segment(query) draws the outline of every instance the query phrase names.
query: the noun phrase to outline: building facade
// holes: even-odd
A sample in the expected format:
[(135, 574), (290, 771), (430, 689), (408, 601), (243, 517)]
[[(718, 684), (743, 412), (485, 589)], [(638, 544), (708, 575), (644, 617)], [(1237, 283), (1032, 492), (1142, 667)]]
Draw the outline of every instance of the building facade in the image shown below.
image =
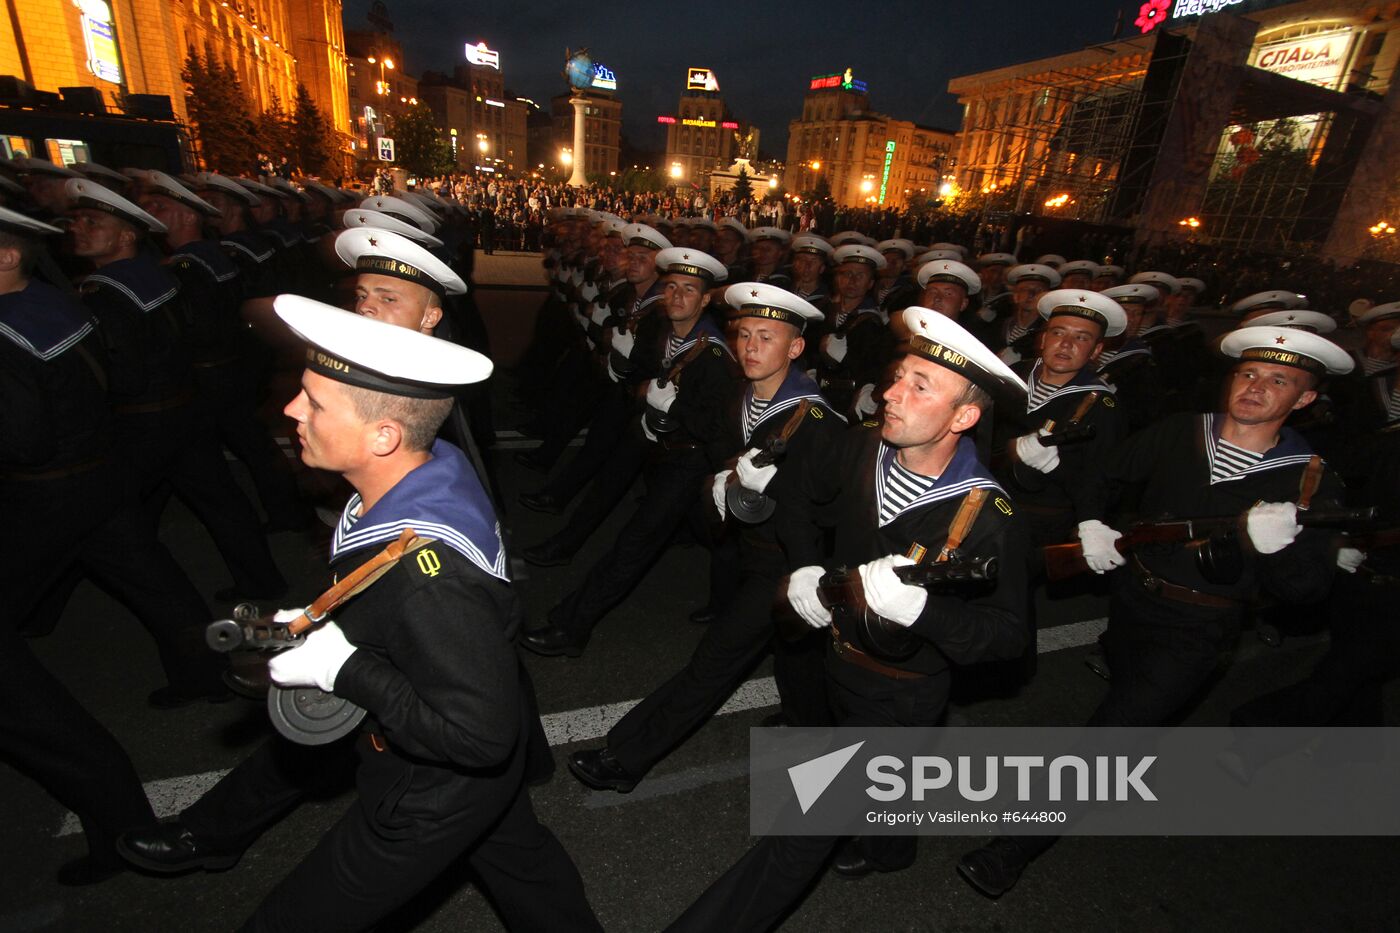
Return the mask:
[[(606, 91), (590, 90), (583, 93), (585, 101), (585, 173), (590, 176), (606, 177), (617, 172), (620, 159), (620, 150), (622, 103)], [(551, 151), (545, 154), (549, 158), (537, 157), (539, 162), (547, 165), (554, 164), (569, 171), (566, 162), (570, 165), (577, 154), (572, 152), (574, 111), (569, 94), (552, 97), (550, 111), (552, 130)]]
[(784, 186), (789, 192), (814, 192), (826, 184), (833, 200), (842, 205), (905, 207), (917, 195), (930, 198), (937, 192), (944, 176), (952, 171), (957, 133), (920, 125), (871, 111), (866, 86), (847, 69), (844, 73), (812, 77), (803, 105), (802, 117), (790, 122)]
[(509, 111), (513, 101), (507, 98), (499, 55), (482, 43), (467, 48), (467, 60), (457, 66), (451, 76), (434, 73), (425, 74), (419, 83), (421, 97), (433, 111), (441, 129), (448, 135), (459, 170), (508, 171), (524, 163), (524, 127), (520, 127), (519, 146), (508, 131)]
[(290, 110), (298, 83), (304, 83), (316, 104), (339, 131), (348, 132), (349, 110), (345, 82), (340, 0), (127, 0), (121, 3), (98, 0), (9, 0), (9, 16), (0, 16), (0, 75), (13, 75), (39, 91), (56, 91), (62, 87), (93, 87), (101, 93), (109, 108), (117, 109), (124, 94), (168, 95), (177, 120), (188, 121), (181, 72), (191, 52), (232, 66), (256, 110), (267, 109), (275, 99)]
[(730, 112), (721, 95), (717, 77), (712, 68), (687, 68), (685, 90), (680, 97), (675, 114), (658, 115), (658, 122), (666, 125), (666, 149), (662, 166), (674, 182), (693, 182), (704, 187), (711, 172), (724, 170), (738, 157), (757, 159), (759, 132), (757, 128), (741, 124)]

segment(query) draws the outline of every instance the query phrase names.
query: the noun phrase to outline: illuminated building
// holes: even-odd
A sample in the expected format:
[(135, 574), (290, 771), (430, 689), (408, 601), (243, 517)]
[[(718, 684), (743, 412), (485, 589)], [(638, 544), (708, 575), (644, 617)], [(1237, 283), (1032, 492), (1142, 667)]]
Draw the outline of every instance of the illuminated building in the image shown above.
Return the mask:
[(1382, 142), (1400, 132), (1400, 95), (1391, 79), (1400, 56), (1400, 2), (1323, 0), (1286, 3), (1176, 1), (1172, 4), (1134, 4), (1128, 14), (1132, 36), (1072, 53), (956, 78), (948, 84), (965, 108), (956, 171), (960, 189), (989, 212), (1005, 217), (1029, 216), (1130, 226), (1142, 242), (1187, 236), (1221, 245), (1285, 251), (1311, 244), (1333, 259), (1349, 261), (1363, 254), (1378, 212), (1387, 209), (1392, 179), (1400, 175), (1400, 152)]
[[(617, 171), (619, 167), (622, 102), (613, 97), (611, 90), (593, 88), (582, 93), (587, 102), (584, 109), (585, 119), (585, 173), (590, 176), (605, 177)], [(572, 159), (574, 109), (570, 103), (571, 95), (564, 94), (552, 97), (550, 105), (550, 126), (547, 148), (531, 158), (546, 165), (559, 164), (559, 154), (568, 150), (568, 158)]]
[(830, 195), (838, 204), (903, 207), (917, 196), (928, 200), (936, 197), (943, 173), (949, 171), (957, 134), (870, 111), (867, 87), (847, 69), (843, 72), (812, 77), (801, 117), (790, 122), (784, 188), (791, 193), (814, 193), (823, 179), (829, 187)]
[(418, 83), (420, 96), (432, 110), (439, 126), (451, 141), (457, 166), (460, 170), (511, 171), (525, 166), (525, 117), (527, 104), (517, 100), (505, 90), (501, 56), (483, 43), (466, 45), (466, 58), (449, 76), (433, 72), (425, 73)]
[[(715, 72), (709, 68), (693, 67), (686, 72), (686, 89), (680, 98), (676, 113), (658, 116), (658, 122), (666, 126), (666, 147), (664, 165), (671, 167), (680, 166), (676, 178), (703, 184), (705, 176), (732, 163), (736, 155), (757, 158), (759, 132), (757, 128), (740, 123), (730, 113), (723, 100)], [(741, 153), (738, 138), (745, 138), (745, 150)]]

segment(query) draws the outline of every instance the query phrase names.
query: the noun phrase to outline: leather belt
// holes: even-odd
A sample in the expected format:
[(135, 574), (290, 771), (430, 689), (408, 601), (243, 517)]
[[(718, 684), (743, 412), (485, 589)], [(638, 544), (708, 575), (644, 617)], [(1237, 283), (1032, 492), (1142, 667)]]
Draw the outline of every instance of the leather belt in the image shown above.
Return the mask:
[(92, 460), (68, 466), (40, 472), (0, 472), (0, 481), (32, 482), (47, 481), (78, 475), (95, 469), (101, 466), (104, 461), (98, 460)]
[(1135, 554), (1130, 562), (1134, 578), (1148, 593), (1171, 601), (1211, 608), (1238, 608), (1242, 605), (1241, 601), (1205, 593), (1169, 582), (1154, 574), (1145, 567)]
[(897, 680), (914, 680), (923, 679), (930, 675), (897, 668), (880, 662), (858, 648), (843, 640), (839, 631), (833, 622), (832, 629), (834, 650), (838, 657), (847, 662), (882, 676)]
[(192, 401), (193, 395), (187, 392), (178, 396), (151, 402), (126, 405), (115, 405), (112, 410), (116, 414), (123, 415), (152, 413), (175, 409), (188, 404)]

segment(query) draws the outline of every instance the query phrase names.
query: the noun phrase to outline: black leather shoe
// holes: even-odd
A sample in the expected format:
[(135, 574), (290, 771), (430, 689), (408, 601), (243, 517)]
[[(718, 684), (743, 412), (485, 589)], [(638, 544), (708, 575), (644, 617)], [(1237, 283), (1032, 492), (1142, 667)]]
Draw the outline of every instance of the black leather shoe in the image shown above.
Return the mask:
[(61, 865), (56, 873), (56, 880), (59, 885), (69, 887), (80, 887), (96, 884), (107, 880), (127, 870), (127, 866), (121, 862), (111, 863), (94, 859), (91, 855), (86, 855)]
[(566, 656), (573, 658), (581, 657), (586, 643), (578, 641), (562, 629), (551, 624), (523, 634), (521, 641), (523, 646), (534, 653), (548, 657)]
[(998, 898), (1016, 884), (1028, 864), (1026, 854), (1013, 840), (1006, 838), (996, 838), (984, 846), (964, 854), (957, 864), (957, 872), (979, 892), (990, 898)]
[(223, 871), (231, 868), (241, 859), (242, 849), (221, 848), (195, 835), (181, 822), (170, 822), (146, 829), (127, 831), (116, 842), (117, 852), (129, 862), (139, 868), (161, 874), (175, 874), (197, 869), (209, 871)]
[(536, 450), (518, 451), (513, 457), (513, 461), (520, 466), (538, 472), (547, 472), (551, 465), (545, 462)]
[(838, 849), (832, 864), (832, 871), (839, 877), (846, 880), (858, 880), (876, 872), (889, 872), (901, 870), (904, 866), (897, 868), (888, 868), (878, 864), (870, 859), (856, 837), (843, 842)]
[(568, 764), (570, 770), (579, 781), (591, 788), (599, 790), (612, 790), (622, 793), (629, 793), (636, 785), (639, 779), (628, 773), (607, 747), (597, 749), (580, 751), (571, 755)]
[(547, 567), (564, 565), (570, 563), (573, 556), (572, 552), (568, 552), (548, 542), (523, 549), (520, 553), (526, 562), (536, 566)]
[(521, 493), (518, 498), (520, 504), (534, 511), (549, 514), (559, 514), (563, 512), (564, 505), (552, 495), (546, 492), (538, 492), (536, 493)]
[(179, 708), (198, 702), (223, 703), (233, 699), (233, 694), (222, 680), (216, 684), (208, 686), (188, 687), (177, 687), (168, 685), (157, 689), (148, 694), (148, 705), (159, 710), (170, 710)]

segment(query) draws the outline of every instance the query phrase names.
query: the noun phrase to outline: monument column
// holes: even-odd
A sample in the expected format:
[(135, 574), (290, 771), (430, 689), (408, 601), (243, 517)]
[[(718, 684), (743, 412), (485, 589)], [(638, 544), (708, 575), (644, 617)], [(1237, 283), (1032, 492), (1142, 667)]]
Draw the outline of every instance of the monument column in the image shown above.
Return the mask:
[(572, 162), (573, 168), (571, 176), (568, 181), (568, 185), (575, 187), (583, 187), (587, 185), (585, 166), (586, 159), (585, 142), (585, 110), (587, 99), (580, 96), (572, 96), (570, 102), (574, 110), (574, 125)]

